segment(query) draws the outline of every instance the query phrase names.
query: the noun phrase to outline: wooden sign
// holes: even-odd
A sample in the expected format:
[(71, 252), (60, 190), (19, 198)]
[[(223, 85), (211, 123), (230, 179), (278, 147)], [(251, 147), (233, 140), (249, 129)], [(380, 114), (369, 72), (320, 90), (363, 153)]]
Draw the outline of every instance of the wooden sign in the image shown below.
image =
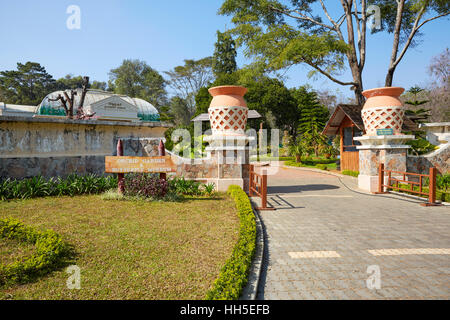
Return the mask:
[(379, 135), (393, 135), (393, 129), (391, 128), (388, 128), (384, 129), (377, 129), (376, 131), (378, 136)]
[(110, 173), (156, 173), (175, 172), (177, 166), (173, 162), (170, 156), (144, 157), (116, 156), (105, 156), (105, 172)]

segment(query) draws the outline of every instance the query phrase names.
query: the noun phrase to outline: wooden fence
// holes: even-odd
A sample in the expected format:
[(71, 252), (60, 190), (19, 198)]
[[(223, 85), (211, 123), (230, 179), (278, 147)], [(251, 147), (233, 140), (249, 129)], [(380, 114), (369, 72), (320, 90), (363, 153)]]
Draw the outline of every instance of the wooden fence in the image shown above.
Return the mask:
[(261, 198), (261, 207), (255, 208), (258, 210), (276, 210), (272, 207), (267, 207), (267, 174), (265, 170), (260, 174), (255, 172), (254, 165), (250, 165), (250, 169), (249, 176), (250, 176), (249, 183), (249, 196), (251, 197), (256, 195)]
[[(431, 206), (438, 205), (436, 202), (436, 168), (429, 168), (429, 174), (421, 174), (404, 172), (391, 170), (387, 170), (384, 168), (384, 164), (381, 163), (379, 167), (378, 178), (379, 178), (378, 185), (378, 190), (377, 194), (387, 193), (389, 189), (407, 192), (422, 195), (428, 196), (428, 202), (421, 204), (424, 206)], [(428, 187), (428, 192), (424, 192), (424, 183), (427, 178), (429, 182)], [(406, 176), (414, 176), (418, 177), (418, 181), (407, 180)], [(404, 188), (398, 185), (400, 184), (398, 183), (411, 185), (409, 188)], [(387, 184), (384, 183), (385, 177), (387, 175)], [(415, 189), (415, 186), (418, 186), (418, 190)], [(397, 177), (393, 177), (394, 174)], [(398, 178), (400, 176), (403, 178)]]

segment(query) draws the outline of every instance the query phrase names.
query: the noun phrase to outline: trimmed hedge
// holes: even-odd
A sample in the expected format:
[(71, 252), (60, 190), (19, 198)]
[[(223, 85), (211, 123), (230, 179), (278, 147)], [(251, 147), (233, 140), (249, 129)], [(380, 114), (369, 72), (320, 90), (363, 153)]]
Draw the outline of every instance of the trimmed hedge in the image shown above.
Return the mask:
[(234, 199), (240, 220), (239, 237), (238, 241), (233, 250), (232, 255), (227, 261), (221, 271), (218, 278), (215, 281), (212, 288), (207, 294), (206, 299), (211, 300), (234, 300), (239, 298), (243, 288), (246, 284), (248, 275), (256, 245), (256, 225), (254, 213), (249, 199), (247, 195), (239, 186), (231, 185), (228, 189), (228, 193)]
[(35, 245), (35, 253), (30, 257), (26, 258), (22, 261), (17, 261), (13, 263), (6, 265), (0, 263), (0, 286), (9, 285), (17, 283), (25, 283), (34, 279), (35, 277), (44, 275), (52, 271), (63, 264), (65, 259), (71, 251), (69, 245), (64, 242), (60, 235), (51, 230), (40, 231), (25, 225), (18, 220), (12, 218), (0, 219), (0, 239), (14, 239), (20, 242), (27, 242)]

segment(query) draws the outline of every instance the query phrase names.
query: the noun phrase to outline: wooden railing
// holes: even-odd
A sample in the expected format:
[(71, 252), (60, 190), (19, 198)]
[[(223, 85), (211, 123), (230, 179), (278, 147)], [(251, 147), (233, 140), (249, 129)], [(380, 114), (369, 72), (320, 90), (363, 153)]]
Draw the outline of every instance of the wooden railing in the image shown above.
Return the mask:
[[(387, 170), (384, 168), (384, 164), (381, 163), (379, 167), (378, 178), (378, 190), (377, 194), (386, 193), (390, 190), (389, 189), (407, 192), (422, 195), (428, 196), (428, 202), (421, 204), (424, 206), (429, 206), (438, 205), (436, 202), (436, 168), (429, 168), (429, 174), (421, 174), (404, 172), (391, 170)], [(424, 181), (427, 177), (429, 182), (428, 188), (428, 192), (423, 192)], [(407, 180), (405, 176), (414, 176), (418, 177), (418, 181)], [(409, 189), (400, 187), (398, 183), (411, 185)], [(384, 183), (385, 176), (387, 176), (387, 184)], [(418, 186), (419, 191), (413, 187)], [(397, 177), (403, 177), (401, 179)], [(393, 177), (394, 174), (396, 177)]]
[(276, 210), (272, 207), (267, 207), (267, 174), (265, 170), (260, 174), (255, 172), (254, 165), (250, 165), (249, 176), (250, 177), (249, 182), (249, 196), (251, 197), (256, 195), (261, 198), (261, 207), (258, 207), (257, 210)]

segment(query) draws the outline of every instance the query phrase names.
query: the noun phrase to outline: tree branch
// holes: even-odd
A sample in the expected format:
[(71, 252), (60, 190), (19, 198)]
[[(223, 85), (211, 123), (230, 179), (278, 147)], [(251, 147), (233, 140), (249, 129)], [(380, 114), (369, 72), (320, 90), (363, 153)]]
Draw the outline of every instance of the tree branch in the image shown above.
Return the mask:
[(323, 70), (316, 64), (310, 61), (305, 61), (305, 63), (306, 63), (328, 78), (334, 82), (335, 82), (341, 85), (352, 85), (354, 86), (358, 84), (354, 82), (344, 82), (337, 79), (332, 76), (327, 72)]

